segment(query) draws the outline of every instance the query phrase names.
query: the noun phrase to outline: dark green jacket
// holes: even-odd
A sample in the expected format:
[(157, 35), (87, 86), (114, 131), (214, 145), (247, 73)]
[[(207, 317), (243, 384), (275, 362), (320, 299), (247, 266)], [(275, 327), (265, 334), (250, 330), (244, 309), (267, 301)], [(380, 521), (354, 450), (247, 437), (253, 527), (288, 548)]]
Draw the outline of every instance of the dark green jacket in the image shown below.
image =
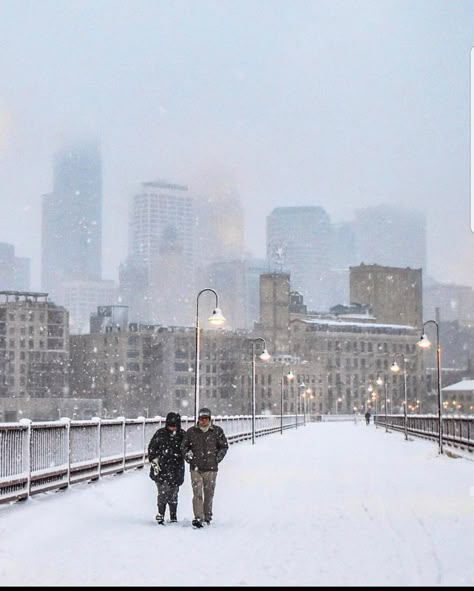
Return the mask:
[[(182, 452), (185, 459), (190, 465), (190, 470), (211, 471), (218, 471), (218, 465), (222, 460), (226, 454), (228, 449), (228, 443), (222, 427), (211, 424), (207, 432), (203, 432), (198, 426), (192, 426), (187, 430), (182, 442), (181, 447)], [(187, 458), (188, 451), (192, 451), (192, 459)]]

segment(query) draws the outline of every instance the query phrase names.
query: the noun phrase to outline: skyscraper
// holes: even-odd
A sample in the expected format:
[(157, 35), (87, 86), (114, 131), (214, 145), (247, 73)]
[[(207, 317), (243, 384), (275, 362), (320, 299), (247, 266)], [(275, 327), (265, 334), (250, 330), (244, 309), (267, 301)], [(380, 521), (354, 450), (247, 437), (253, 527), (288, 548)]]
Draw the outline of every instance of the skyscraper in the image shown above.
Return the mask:
[(15, 257), (15, 246), (5, 243), (0, 243), (0, 290), (16, 290), (21, 291), (28, 290), (30, 286), (30, 259), (25, 257)]
[(205, 265), (218, 261), (227, 261), (242, 258), (244, 251), (244, 213), (237, 189), (229, 184), (216, 182), (214, 186), (211, 182), (206, 190), (196, 200), (196, 239), (200, 264)]
[(101, 279), (102, 237), (102, 168), (100, 150), (98, 144), (92, 141), (74, 143), (62, 148), (55, 156), (52, 193), (43, 196), (42, 213), (42, 288), (50, 294), (52, 298), (62, 299), (62, 282), (73, 279), (96, 280)]
[(387, 204), (356, 210), (355, 221), (353, 225), (354, 232), (356, 264), (375, 264), (385, 266), (400, 267), (421, 268), (426, 272), (426, 239), (425, 216), (417, 211)]
[(274, 272), (290, 273), (291, 290), (301, 292), (310, 309), (315, 310), (328, 309), (330, 305), (334, 303), (331, 298), (331, 288), (329, 280), (333, 256), (333, 229), (328, 215), (322, 207), (310, 206), (299, 207), (279, 207), (274, 209), (267, 218), (267, 257)]
[[(129, 256), (121, 271), (121, 303), (130, 306), (130, 319), (137, 321), (178, 325), (192, 322), (195, 298), (194, 279), (194, 253), (195, 249), (194, 200), (188, 193), (188, 186), (173, 184), (162, 181), (143, 182), (141, 192), (132, 198), (130, 217)], [(129, 282), (135, 278), (135, 282), (132, 296)]]

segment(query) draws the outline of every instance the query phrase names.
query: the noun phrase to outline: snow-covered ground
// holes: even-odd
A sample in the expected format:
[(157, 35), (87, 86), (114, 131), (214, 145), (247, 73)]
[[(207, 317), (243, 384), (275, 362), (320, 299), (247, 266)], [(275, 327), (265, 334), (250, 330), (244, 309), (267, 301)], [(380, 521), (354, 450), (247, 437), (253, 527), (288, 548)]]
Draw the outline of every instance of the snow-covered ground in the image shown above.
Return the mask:
[(438, 455), (437, 443), (419, 440), (405, 441), (402, 433), (386, 433), (384, 429), (350, 423), (319, 423), (257, 439), (255, 445), (244, 443), (231, 446), (219, 470), (214, 505), (215, 523), (201, 530), (192, 529), (191, 490), (188, 473), (180, 490), (179, 523), (159, 526), (154, 522), (156, 491), (146, 469), (103, 478), (97, 483), (75, 485), (65, 492), (41, 494), (17, 505), (0, 506), (0, 585), (99, 585), (104, 586), (179, 585), (194, 586), (419, 585), (472, 585), (474, 581), (474, 461)]

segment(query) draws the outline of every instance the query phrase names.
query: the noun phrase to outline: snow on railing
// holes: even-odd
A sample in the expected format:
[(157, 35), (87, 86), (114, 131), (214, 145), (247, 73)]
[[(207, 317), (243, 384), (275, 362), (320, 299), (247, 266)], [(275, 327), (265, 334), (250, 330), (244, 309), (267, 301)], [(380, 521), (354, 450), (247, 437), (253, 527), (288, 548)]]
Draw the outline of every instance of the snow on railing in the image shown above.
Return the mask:
[[(442, 415), (442, 440), (444, 444), (468, 450), (470, 452), (474, 451), (474, 417), (471, 415), (460, 416)], [(439, 440), (439, 422), (438, 415), (434, 414), (418, 415), (420, 414), (407, 414), (407, 433), (416, 436), (428, 439)], [(382, 412), (374, 417), (374, 421), (376, 425), (399, 431), (404, 431), (405, 425), (404, 414), (390, 415), (385, 416)]]
[[(67, 418), (49, 422), (33, 422), (25, 418), (17, 423), (0, 423), (0, 503), (16, 501), (37, 493), (66, 488), (72, 484), (83, 481), (93, 481), (107, 474), (120, 473), (127, 469), (144, 467), (146, 461), (148, 444), (156, 430), (166, 424), (163, 417), (129, 419), (119, 417), (114, 419), (71, 420)], [(216, 416), (212, 421), (223, 428), (230, 444), (252, 439), (252, 416), (241, 415), (237, 416)], [(280, 415), (264, 415), (256, 417), (255, 433), (257, 437), (276, 432), (303, 424), (306, 418), (299, 414), (297, 424), (294, 415), (283, 416), (283, 422)], [(183, 416), (182, 427), (186, 429), (193, 424), (193, 417)]]

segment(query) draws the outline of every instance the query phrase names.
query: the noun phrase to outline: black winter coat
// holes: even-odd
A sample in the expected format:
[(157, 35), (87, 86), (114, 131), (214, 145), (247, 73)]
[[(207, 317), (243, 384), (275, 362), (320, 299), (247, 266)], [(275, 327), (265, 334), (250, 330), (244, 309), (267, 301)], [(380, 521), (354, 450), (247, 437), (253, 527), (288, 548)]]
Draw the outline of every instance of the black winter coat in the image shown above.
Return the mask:
[(150, 478), (159, 483), (167, 483), (173, 486), (180, 486), (184, 481), (184, 461), (181, 449), (181, 445), (186, 431), (180, 428), (174, 433), (170, 432), (165, 426), (156, 431), (151, 440), (148, 447), (148, 458), (150, 462), (157, 458), (161, 469), (156, 477), (152, 466), (150, 469)]

